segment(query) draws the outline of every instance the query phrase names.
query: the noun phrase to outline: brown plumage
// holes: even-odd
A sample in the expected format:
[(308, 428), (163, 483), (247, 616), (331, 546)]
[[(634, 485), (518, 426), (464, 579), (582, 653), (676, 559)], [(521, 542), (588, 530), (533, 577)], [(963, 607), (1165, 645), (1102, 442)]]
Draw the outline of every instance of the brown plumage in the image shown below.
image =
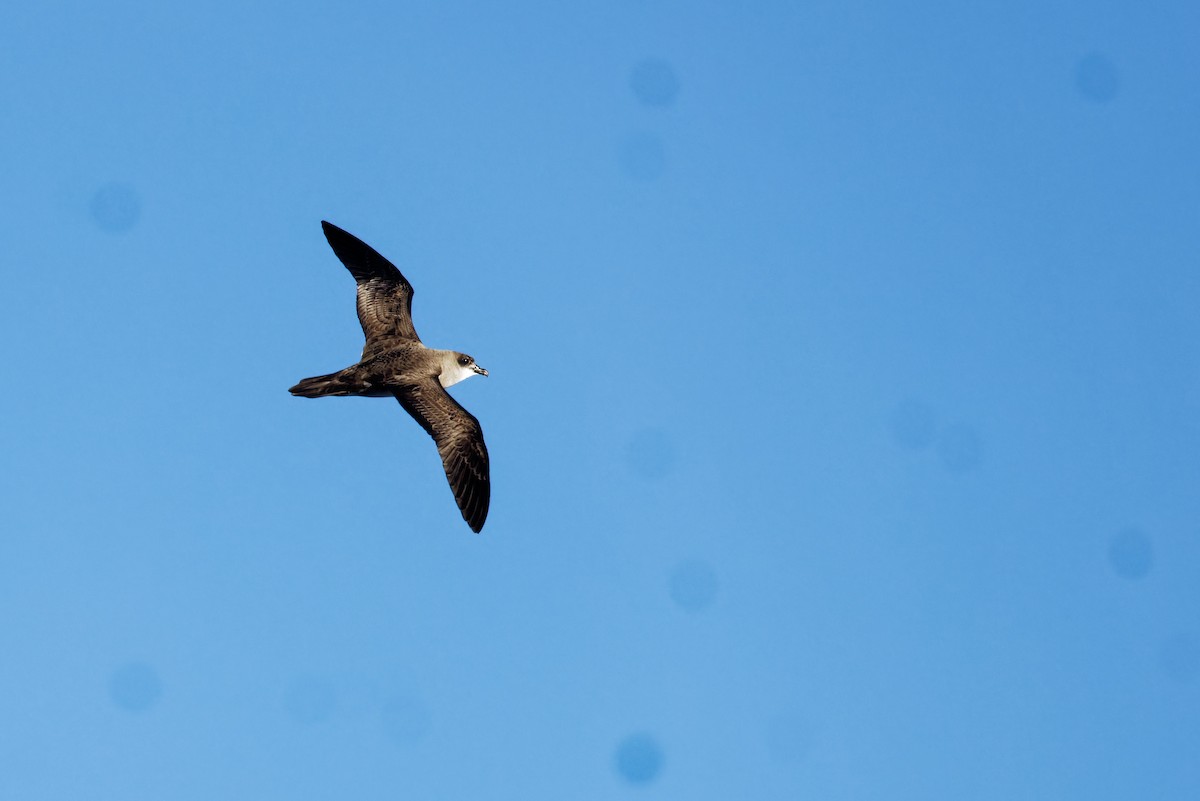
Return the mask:
[(360, 239), (325, 221), (321, 223), (332, 249), (357, 281), (357, 313), (366, 338), (361, 361), (335, 373), (304, 379), (289, 390), (294, 395), (305, 397), (344, 396), (395, 397), (407, 412), (429, 433), (436, 443), (450, 485), (464, 519), (473, 531), (480, 532), (486, 519), (490, 500), (490, 475), (489, 458), (479, 422), (447, 393), (444, 388), (477, 374), (488, 375), (471, 357), (456, 351), (429, 349), (420, 340), (410, 319), (413, 288), (396, 267)]

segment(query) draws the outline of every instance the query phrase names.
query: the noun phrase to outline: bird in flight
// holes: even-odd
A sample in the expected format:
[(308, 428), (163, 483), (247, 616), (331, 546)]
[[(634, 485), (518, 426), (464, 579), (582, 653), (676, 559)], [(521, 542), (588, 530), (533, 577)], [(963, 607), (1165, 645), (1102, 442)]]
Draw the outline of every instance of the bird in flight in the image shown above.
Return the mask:
[(474, 375), (489, 375), (471, 356), (457, 351), (426, 348), (417, 335), (411, 317), (412, 286), (394, 265), (357, 237), (323, 220), (323, 231), (334, 252), (357, 282), (357, 313), (365, 335), (365, 345), (359, 362), (335, 373), (303, 379), (289, 390), (293, 395), (310, 398), (332, 396), (394, 397), (435, 441), (454, 497), (465, 521), (474, 532), (480, 532), (487, 517), (490, 499), (489, 457), (478, 420), (454, 400), (444, 389)]

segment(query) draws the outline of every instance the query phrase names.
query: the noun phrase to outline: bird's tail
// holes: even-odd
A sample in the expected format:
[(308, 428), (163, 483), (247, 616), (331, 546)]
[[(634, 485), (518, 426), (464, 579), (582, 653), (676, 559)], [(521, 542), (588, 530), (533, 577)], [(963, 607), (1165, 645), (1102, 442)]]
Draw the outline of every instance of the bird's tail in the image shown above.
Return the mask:
[(289, 390), (292, 395), (311, 398), (327, 396), (342, 396), (355, 394), (356, 384), (349, 380), (340, 371), (336, 373), (303, 379)]

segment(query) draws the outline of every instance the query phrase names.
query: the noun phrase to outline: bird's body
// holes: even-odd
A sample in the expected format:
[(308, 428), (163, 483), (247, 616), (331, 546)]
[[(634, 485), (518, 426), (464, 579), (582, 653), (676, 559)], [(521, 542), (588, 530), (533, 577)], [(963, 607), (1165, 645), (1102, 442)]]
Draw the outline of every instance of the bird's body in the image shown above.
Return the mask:
[[(430, 349), (419, 342), (397, 341), (389, 347), (377, 349), (375, 354), (336, 373), (302, 380), (292, 391), (295, 395), (306, 397), (318, 397), (326, 395), (354, 395), (368, 397), (390, 397), (397, 390), (428, 378), (436, 378), (442, 387), (448, 387), (477, 373), (457, 364), (458, 352)], [(314, 394), (309, 394), (318, 389), (322, 390)]]
[(434, 439), (457, 502), (467, 524), (478, 533), (486, 520), (490, 497), (490, 473), (489, 458), (478, 421), (443, 389), (476, 374), (488, 375), (471, 357), (457, 351), (430, 349), (421, 342), (411, 321), (412, 288), (397, 268), (362, 241), (327, 222), (321, 222), (328, 240), (338, 257), (353, 274), (358, 285), (357, 308), (366, 339), (361, 361), (335, 373), (301, 380), (290, 392), (301, 397), (347, 396), (394, 397)]

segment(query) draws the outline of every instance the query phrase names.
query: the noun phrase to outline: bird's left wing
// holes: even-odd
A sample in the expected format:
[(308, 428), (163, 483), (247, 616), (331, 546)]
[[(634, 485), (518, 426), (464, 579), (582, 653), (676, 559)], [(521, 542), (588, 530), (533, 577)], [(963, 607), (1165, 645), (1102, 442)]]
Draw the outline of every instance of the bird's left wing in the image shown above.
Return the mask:
[(323, 230), (332, 249), (357, 281), (357, 313), (366, 338), (367, 351), (378, 340), (400, 338), (419, 341), (411, 316), (412, 286), (393, 264), (360, 239), (328, 222), (322, 221)]
[(393, 393), (399, 402), (433, 438), (437, 446), (450, 485), (463, 517), (473, 531), (477, 533), (481, 530), (487, 517), (490, 499), (490, 471), (489, 458), (479, 422), (450, 396), (434, 376), (425, 380), (395, 389)]

